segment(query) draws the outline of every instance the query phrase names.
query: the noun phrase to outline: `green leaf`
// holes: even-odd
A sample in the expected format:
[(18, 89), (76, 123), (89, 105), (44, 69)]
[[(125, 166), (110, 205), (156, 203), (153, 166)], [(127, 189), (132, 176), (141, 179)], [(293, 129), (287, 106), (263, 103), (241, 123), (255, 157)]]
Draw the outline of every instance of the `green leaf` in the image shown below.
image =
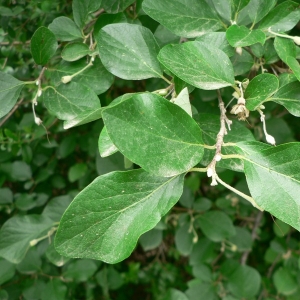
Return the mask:
[(42, 262), (40, 255), (36, 248), (30, 248), (25, 257), (16, 267), (18, 272), (22, 274), (31, 274), (36, 273), (41, 270)]
[(106, 265), (102, 270), (97, 273), (95, 277), (99, 285), (100, 286), (101, 286), (103, 290), (115, 290), (119, 288), (123, 285), (124, 281), (122, 274), (119, 273), (116, 269), (111, 266), (110, 265), (107, 269)]
[(58, 45), (56, 39), (56, 38), (53, 32), (47, 28), (42, 26), (37, 29), (33, 35), (31, 39), (31, 53), (34, 60), (36, 64), (40, 65), (44, 65), (48, 63), (48, 62), (56, 52)]
[(246, 251), (251, 251), (253, 244), (253, 242), (251, 234), (246, 228), (240, 227), (235, 226), (236, 233), (237, 234), (229, 238), (229, 241), (234, 245), (237, 247), (237, 251), (243, 252)]
[(88, 169), (86, 164), (82, 163), (77, 163), (70, 168), (68, 172), (68, 179), (70, 182), (74, 182), (78, 180), (83, 177), (86, 173)]
[(162, 71), (157, 59), (157, 55), (159, 51), (159, 47), (152, 33), (148, 28), (132, 24), (126, 24), (111, 24), (106, 26), (100, 30), (97, 41), (101, 60), (106, 68), (113, 74), (123, 79), (139, 80), (154, 77), (162, 77)]
[(271, 64), (276, 62), (280, 60), (280, 58), (278, 56), (274, 46), (274, 42), (273, 39), (267, 39), (264, 45), (264, 56), (266, 64)]
[(181, 224), (176, 228), (175, 235), (175, 245), (180, 254), (184, 256), (188, 256), (191, 252), (193, 248), (194, 242), (193, 244), (193, 239), (194, 237), (193, 232), (190, 231), (192, 225), (188, 222), (185, 223)]
[(1, 194), (0, 201), (0, 205), (7, 204), (9, 204), (13, 202), (13, 194), (11, 190), (9, 188), (5, 187), (6, 188), (1, 188), (0, 191), (0, 196)]
[(244, 169), (250, 192), (252, 196), (258, 205), (279, 219), (299, 230), (300, 230), (300, 221), (299, 214), (300, 202), (298, 196), (300, 192), (300, 161), (297, 156), (300, 150), (300, 143), (292, 143), (284, 144), (274, 147), (261, 148), (264, 144), (257, 142), (244, 143), (242, 142), (237, 144), (244, 152), (245, 157), (244, 162)]
[(227, 55), (222, 51), (200, 42), (188, 42), (178, 45), (168, 45), (162, 48), (158, 56), (159, 61), (168, 69), (177, 76), (188, 83), (202, 89), (209, 90), (229, 86), (234, 84), (234, 77), (232, 65)]
[[(232, 6), (232, 10), (233, 14), (232, 14), (233, 16), (238, 14), (243, 8), (247, 6), (250, 1), (251, 0), (231, 0)], [(235, 20), (237, 19), (235, 18), (234, 18)]]
[(295, 2), (291, 1), (285, 1), (278, 5), (270, 11), (267, 16), (262, 19), (259, 25), (258, 29), (267, 29), (270, 27), (273, 32), (285, 32), (291, 29), (299, 22), (300, 16), (300, 11), (299, 4)]
[(76, 260), (71, 262), (67, 267), (66, 271), (63, 273), (63, 277), (69, 280), (71, 280), (77, 282), (84, 282), (88, 280), (91, 276), (93, 276), (96, 271), (98, 267), (95, 261), (86, 259), (82, 259), (80, 260)]
[(100, 134), (98, 142), (98, 147), (101, 157), (106, 157), (111, 155), (117, 152), (118, 150), (111, 140), (108, 134), (106, 126), (104, 126)]
[(30, 166), (24, 162), (22, 161), (15, 161), (12, 163), (12, 167), (11, 172), (10, 174), (13, 179), (19, 181), (23, 181), (30, 180), (32, 176), (32, 172)]
[(287, 60), (286, 62), (287, 64), (293, 72), (293, 73), (300, 82), (300, 65), (297, 59), (293, 57), (289, 56), (286, 58)]
[(234, 55), (235, 53), (234, 49), (230, 46), (226, 38), (226, 33), (224, 32), (213, 32), (211, 33), (207, 33), (201, 36), (196, 38), (196, 41), (209, 45), (223, 51), (225, 53), (230, 57)]
[(128, 99), (114, 106), (103, 111), (103, 119), (110, 137), (112, 141), (119, 150), (122, 153), (133, 162), (141, 166), (147, 171), (155, 174), (159, 176), (173, 176), (187, 171), (201, 160), (204, 151), (203, 149), (201, 132), (195, 121), (184, 111), (176, 105), (157, 95), (148, 93), (134, 95)]
[(53, 221), (43, 216), (37, 215), (28, 215), (24, 216), (15, 216), (6, 221), (2, 227), (0, 233), (0, 256), (11, 262), (15, 263), (19, 263), (25, 257), (26, 253), (30, 247), (30, 241), (38, 238), (46, 234), (49, 229), (53, 226)]
[(280, 267), (282, 268), (277, 269), (273, 276), (273, 281), (276, 288), (279, 293), (283, 295), (288, 296), (293, 294), (298, 290), (298, 286), (297, 282), (290, 272), (290, 270), (285, 267)]
[(154, 34), (154, 36), (159, 46), (162, 47), (166, 45), (171, 43), (178, 44), (180, 41), (180, 37), (176, 35), (168, 29), (165, 27), (161, 25), (159, 25), (155, 31)]
[(300, 117), (300, 83), (299, 81), (295, 81), (284, 85), (270, 98), (270, 101), (273, 101), (279, 104), (284, 106), (291, 114), (295, 116)]
[(0, 259), (0, 285), (1, 285), (6, 282), (10, 280), (10, 279), (14, 277), (15, 273), (15, 265), (3, 259)]
[(81, 43), (70, 43), (72, 44), (67, 44), (64, 48), (61, 54), (62, 58), (67, 61), (74, 61), (78, 60), (83, 57), (87, 55), (90, 55), (92, 52), (89, 48), (87, 44)]
[(84, 0), (86, 1), (78, 0), (73, 0), (72, 3), (73, 14), (74, 20), (78, 27), (82, 29), (88, 20), (89, 14), (95, 11), (100, 8), (102, 0)]
[(187, 87), (183, 89), (179, 94), (172, 102), (180, 107), (184, 110), (191, 116), (192, 116), (192, 110), (189, 98), (189, 94), (188, 89)]
[(1, 118), (7, 114), (14, 106), (17, 100), (24, 85), (24, 82), (18, 80), (12, 76), (8, 74), (1, 72), (0, 73), (0, 118)]
[(48, 28), (55, 34), (56, 38), (57, 39), (63, 41), (72, 41), (80, 38), (82, 39), (83, 37), (81, 31), (71, 19), (63, 16), (56, 18), (49, 24)]
[(210, 268), (206, 265), (201, 263), (193, 265), (193, 267), (192, 272), (195, 277), (202, 280), (202, 281), (207, 282), (212, 282), (212, 272)]
[[(91, 88), (97, 95), (105, 92), (113, 84), (114, 76), (106, 70), (98, 57), (96, 57), (94, 61), (92, 66), (86, 69), (85, 71), (74, 77), (73, 76), (72, 82), (77, 82), (85, 85)], [(52, 82), (56, 85), (61, 84), (61, 78), (64, 76), (70, 76), (87, 66), (86, 60), (84, 58), (78, 61), (70, 63), (62, 60), (59, 65), (48, 69)]]
[(55, 249), (54, 247), (54, 243), (51, 243), (47, 249), (46, 253), (45, 254), (48, 260), (54, 265), (58, 267), (61, 267), (67, 263), (70, 259), (60, 255)]
[(283, 62), (287, 63), (287, 57), (290, 56), (295, 58), (296, 56), (296, 46), (293, 40), (276, 36), (274, 42), (274, 46), (277, 53), (280, 58)]
[(197, 300), (199, 299), (199, 295), (201, 295), (202, 299), (211, 300), (217, 300), (218, 298), (215, 288), (211, 283), (204, 283), (199, 280), (195, 285), (189, 287), (187, 291), (185, 293), (187, 296), (189, 300)]
[(251, 30), (244, 26), (231, 25), (227, 30), (226, 33), (226, 37), (230, 45), (234, 47), (243, 47), (252, 45), (258, 43), (264, 44), (266, 37), (264, 32), (260, 30)]
[(197, 217), (197, 222), (204, 235), (211, 240), (215, 242), (220, 242), (236, 234), (235, 228), (232, 221), (228, 216), (228, 215), (223, 212), (219, 211), (210, 211), (200, 215), (198, 219)]
[(106, 12), (114, 14), (124, 10), (135, 1), (133, 0), (105, 0), (104, 2), (103, 0), (102, 6), (105, 10)]
[(269, 100), (269, 99), (278, 89), (279, 85), (279, 81), (277, 77), (274, 75), (265, 73), (256, 76), (252, 79), (247, 87), (245, 92), (246, 106), (249, 110), (255, 110), (260, 107), (260, 105)]
[(54, 87), (50, 87), (45, 90), (42, 95), (42, 99), (44, 104), (49, 111), (51, 113), (55, 115), (62, 120), (70, 120), (80, 115), (93, 112), (101, 107), (99, 99), (95, 92), (88, 87), (82, 84), (73, 82), (66, 84), (62, 84), (56, 88)]
[(246, 9), (249, 17), (253, 23), (254, 24), (258, 23), (262, 18), (266, 16), (269, 12), (275, 5), (277, 1), (278, 0), (267, 0), (269, 1), (261, 0), (251, 0), (250, 2), (245, 9)]
[(178, 290), (171, 288), (171, 290), (170, 288), (164, 298), (164, 300), (189, 300), (185, 294)]
[(241, 55), (240, 55), (236, 53), (231, 59), (232, 65), (233, 63), (234, 74), (235, 76), (242, 75), (250, 71), (254, 64), (254, 59), (252, 55), (244, 49), (243, 50)]
[(250, 299), (257, 295), (259, 291), (261, 283), (261, 277), (257, 270), (251, 267), (244, 265), (239, 265), (232, 274), (228, 277), (228, 288), (231, 293), (240, 299)]
[(99, 177), (77, 195), (63, 216), (58, 229), (55, 240), (55, 246), (58, 252), (65, 256), (80, 257), (98, 259), (110, 263), (116, 263), (128, 257), (133, 250), (139, 237), (145, 232), (153, 228), (178, 200), (182, 192), (184, 175), (180, 175), (170, 178), (156, 177), (140, 169), (124, 172), (113, 172)]
[(49, 280), (46, 286), (43, 290), (41, 296), (41, 300), (50, 300), (54, 299), (59, 300), (64, 300), (66, 299), (67, 287), (60, 278), (51, 278), (53, 279)]
[(162, 230), (158, 230), (154, 228), (154, 229), (144, 233), (139, 239), (139, 243), (140, 243), (144, 251), (147, 251), (152, 250), (156, 248), (161, 244), (163, 239), (163, 235)]
[(175, 33), (176, 35), (188, 38), (194, 38), (208, 32), (213, 32), (223, 28), (222, 23), (215, 11), (211, 9), (205, 0), (166, 0), (162, 1), (158, 0), (145, 0), (143, 3), (143, 10), (152, 18), (160, 23), (171, 31)]
[(230, 21), (231, 19), (231, 0), (211, 0), (213, 7), (221, 17), (227, 21)]

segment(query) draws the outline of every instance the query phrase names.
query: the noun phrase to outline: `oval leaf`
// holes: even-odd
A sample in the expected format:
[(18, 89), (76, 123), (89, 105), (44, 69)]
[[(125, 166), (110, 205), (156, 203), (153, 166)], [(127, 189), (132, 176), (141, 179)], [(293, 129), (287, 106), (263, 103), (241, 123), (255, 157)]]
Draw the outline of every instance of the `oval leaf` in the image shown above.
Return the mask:
[(40, 65), (44, 65), (48, 63), (48, 62), (56, 52), (58, 46), (55, 35), (52, 31), (45, 27), (39, 27), (35, 32), (32, 37), (31, 42), (31, 53), (34, 60), (36, 64)]
[(107, 132), (107, 130), (106, 126), (104, 126), (100, 134), (98, 142), (98, 147), (101, 157), (106, 157), (111, 155), (118, 151), (118, 150), (111, 140)]
[(109, 136), (118, 149), (122, 153), (133, 162), (139, 165), (149, 172), (153, 173), (159, 176), (171, 176), (185, 172), (195, 165), (201, 160), (203, 153), (203, 145), (201, 131), (195, 121), (183, 110), (176, 105), (157, 95), (148, 93), (134, 95), (128, 99), (114, 106), (103, 111), (103, 117)]
[(277, 53), (283, 62), (287, 63), (287, 57), (290, 56), (296, 58), (296, 46), (293, 40), (276, 36), (274, 42), (274, 46)]
[(116, 263), (124, 259), (130, 255), (134, 248), (139, 237), (147, 231), (153, 228), (178, 200), (182, 193), (184, 175), (180, 175), (170, 178), (156, 177), (140, 169), (126, 172), (114, 172), (101, 176), (96, 179), (87, 187), (77, 195), (63, 216), (60, 223), (55, 239), (55, 246), (57, 251), (62, 255), (69, 257), (76, 257), (97, 259), (102, 260), (108, 263)]
[(162, 72), (157, 57), (159, 51), (159, 47), (151, 31), (147, 28), (139, 25), (127, 24), (110, 24), (101, 29), (97, 37), (97, 42), (102, 63), (113, 74), (123, 79), (139, 80), (154, 77), (162, 77)]
[(63, 16), (60, 17), (56, 18), (55, 18), (52, 22), (48, 27), (55, 35), (58, 40), (65, 41), (72, 41), (79, 38), (83, 38), (81, 31), (71, 19)]
[(256, 110), (263, 102), (268, 101), (271, 96), (276, 92), (279, 86), (279, 82), (278, 78), (274, 75), (270, 74), (260, 74), (252, 79), (247, 87), (245, 92), (246, 106), (249, 110)]
[(62, 58), (67, 61), (74, 61), (78, 60), (83, 57), (92, 53), (87, 44), (81, 43), (74, 43), (66, 45), (61, 54)]
[(197, 42), (188, 42), (180, 45), (167, 45), (161, 50), (158, 56), (159, 61), (168, 69), (177, 76), (188, 83), (196, 87), (207, 90), (217, 89), (223, 87), (234, 85), (234, 74), (232, 65), (227, 55), (222, 51), (203, 43)]

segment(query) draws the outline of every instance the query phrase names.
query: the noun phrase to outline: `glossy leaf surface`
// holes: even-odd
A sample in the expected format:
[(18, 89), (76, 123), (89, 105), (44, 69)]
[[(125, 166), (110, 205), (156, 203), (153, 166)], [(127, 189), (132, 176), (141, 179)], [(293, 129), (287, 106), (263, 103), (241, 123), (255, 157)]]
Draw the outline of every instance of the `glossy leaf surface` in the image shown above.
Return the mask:
[(104, 126), (100, 134), (98, 142), (98, 147), (101, 157), (106, 157), (118, 151), (118, 150), (111, 140), (107, 132), (106, 126)]
[(159, 47), (151, 31), (147, 28), (139, 25), (127, 24), (111, 24), (102, 28), (99, 33), (97, 41), (101, 60), (106, 68), (108, 70), (113, 74), (124, 79), (131, 79), (136, 80), (154, 77), (161, 77), (162, 73), (157, 57), (159, 51)]
[(268, 101), (268, 100), (277, 90), (279, 86), (279, 82), (276, 76), (275, 75), (264, 73), (266, 74), (261, 74), (257, 76), (252, 79), (247, 87), (245, 92), (246, 106), (249, 110), (254, 110), (258, 108), (263, 102)]
[(73, 20), (64, 16), (63, 16), (56, 18), (49, 24), (48, 28), (55, 34), (56, 38), (62, 41), (72, 41), (76, 39), (83, 38), (80, 30), (74, 22)]
[(193, 38), (201, 35), (207, 32), (216, 31), (222, 28), (222, 24), (216, 13), (212, 10), (205, 0), (166, 0), (162, 1), (158, 0), (145, 0), (143, 3), (143, 9), (149, 16), (159, 22), (164, 26), (177, 35), (188, 38)]
[(67, 61), (74, 61), (78, 60), (83, 57), (92, 53), (87, 44), (81, 43), (73, 43), (65, 46), (61, 54), (62, 58)]
[(203, 150), (201, 130), (193, 119), (183, 110), (176, 105), (157, 95), (149, 93), (135, 95), (115, 106), (103, 110), (103, 119), (110, 137), (112, 141), (122, 154), (123, 154), (133, 162), (139, 165), (149, 172), (153, 173), (159, 176), (170, 176), (182, 173), (187, 171), (201, 160), (204, 151)]
[(274, 46), (277, 53), (283, 62), (287, 63), (287, 58), (290, 56), (295, 58), (296, 56), (296, 46), (293, 40), (276, 36), (274, 42)]
[(247, 10), (249, 18), (250, 18), (253, 23), (254, 24), (258, 23), (262, 18), (266, 16), (269, 12), (275, 5), (277, 1), (278, 0), (267, 0), (269, 1), (261, 0), (251, 0), (245, 9)]
[(4, 116), (13, 108), (16, 103), (20, 93), (24, 85), (24, 83), (23, 82), (18, 80), (12, 76), (8, 74), (1, 72), (0, 73), (0, 119)]
[(222, 51), (203, 43), (197, 42), (189, 42), (179, 45), (166, 45), (160, 52), (158, 58), (161, 63), (168, 69), (177, 76), (188, 83), (196, 87), (207, 90), (216, 89), (232, 85), (234, 81), (233, 67), (227, 55)]
[(56, 38), (53, 32), (47, 28), (42, 26), (37, 29), (33, 35), (31, 39), (31, 53), (34, 60), (36, 64), (40, 65), (44, 65), (48, 63), (48, 62), (56, 52), (58, 45), (56, 39)]
[(145, 232), (153, 228), (158, 222), (178, 200), (182, 192), (184, 174), (169, 178), (156, 177), (142, 170), (134, 170), (125, 172), (115, 172), (101, 176), (96, 179), (80, 193), (76, 197), (63, 216), (55, 240), (55, 245), (58, 252), (66, 256), (91, 258), (102, 260), (109, 263), (116, 263), (128, 257), (133, 250), (139, 237)]

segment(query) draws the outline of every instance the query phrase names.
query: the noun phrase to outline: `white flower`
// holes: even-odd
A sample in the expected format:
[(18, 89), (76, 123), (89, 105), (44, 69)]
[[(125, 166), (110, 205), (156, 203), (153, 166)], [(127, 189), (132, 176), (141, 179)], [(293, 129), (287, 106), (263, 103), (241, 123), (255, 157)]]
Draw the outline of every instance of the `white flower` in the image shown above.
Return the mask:
[(208, 177), (212, 177), (212, 176), (214, 173), (213, 169), (209, 167), (207, 170), (207, 175)]
[(268, 134), (265, 135), (266, 139), (266, 140), (269, 144), (274, 145), (276, 144), (275, 138), (272, 136)]
[(70, 75), (66, 76), (63, 76), (61, 79), (62, 83), (67, 84), (65, 83), (69, 83), (72, 79), (72, 76), (68, 76)]
[(243, 50), (242, 47), (237, 47), (235, 50), (238, 55), (242, 55)]

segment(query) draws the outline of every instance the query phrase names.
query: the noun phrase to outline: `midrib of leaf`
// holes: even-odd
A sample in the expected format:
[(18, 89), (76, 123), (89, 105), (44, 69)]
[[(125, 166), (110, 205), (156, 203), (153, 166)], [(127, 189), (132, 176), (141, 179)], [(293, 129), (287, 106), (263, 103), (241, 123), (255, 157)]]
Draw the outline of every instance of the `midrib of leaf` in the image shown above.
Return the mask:
[[(119, 215), (120, 215), (127, 210), (130, 209), (135, 206), (144, 202), (154, 194), (157, 192), (166, 185), (170, 183), (173, 180), (182, 175), (183, 174), (179, 174), (170, 178), (171, 179), (167, 181), (160, 185), (159, 186), (159, 187), (155, 189), (150, 193), (140, 200), (112, 214), (105, 218), (100, 220), (89, 227), (85, 229), (71, 238), (72, 240), (75, 236), (76, 237), (88, 230), (99, 224), (99, 223), (109, 219), (118, 214)], [(111, 197), (102, 198), (101, 200), (107, 200), (111, 198), (115, 198), (115, 196), (111, 196)], [(97, 240), (103, 236), (99, 236), (92, 244)], [(65, 241), (65, 242), (60, 245), (63, 245), (69, 241)], [(91, 211), (91, 213), (95, 214), (95, 212)], [(142, 181), (144, 182), (142, 183), (148, 183), (146, 182)], [(135, 193), (130, 193), (133, 194), (137, 194)], [(141, 193), (143, 192), (139, 192), (137, 193)]]
[(0, 93), (5, 91), (9, 91), (13, 89), (22, 85), (26, 85), (24, 84), (26, 83), (22, 82), (9, 88), (3, 89), (0, 90)]

